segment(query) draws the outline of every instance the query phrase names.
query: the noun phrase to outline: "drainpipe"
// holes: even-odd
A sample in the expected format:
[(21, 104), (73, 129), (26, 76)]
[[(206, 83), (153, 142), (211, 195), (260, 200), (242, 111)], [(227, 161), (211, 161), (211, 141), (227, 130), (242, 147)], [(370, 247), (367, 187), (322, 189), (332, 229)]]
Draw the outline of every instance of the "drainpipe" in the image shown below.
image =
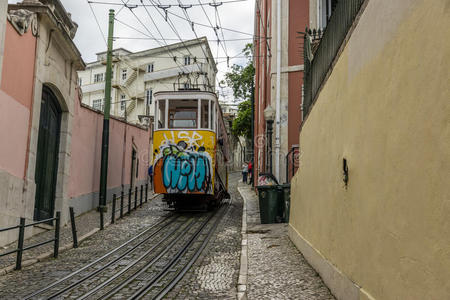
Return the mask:
[(276, 109), (275, 121), (276, 125), (275, 136), (275, 176), (279, 181), (280, 177), (280, 156), (279, 158), (280, 152), (280, 119), (281, 85), (281, 25), (281, 4), (282, 0), (278, 0), (277, 3), (277, 63), (276, 72), (277, 76), (276, 81), (276, 104), (275, 111)]
[(7, 23), (6, 25), (7, 19), (7, 12), (8, 2), (1, 1), (0, 6), (0, 82), (1, 84), (2, 70), (2, 65), (3, 61), (4, 49), (5, 34)]

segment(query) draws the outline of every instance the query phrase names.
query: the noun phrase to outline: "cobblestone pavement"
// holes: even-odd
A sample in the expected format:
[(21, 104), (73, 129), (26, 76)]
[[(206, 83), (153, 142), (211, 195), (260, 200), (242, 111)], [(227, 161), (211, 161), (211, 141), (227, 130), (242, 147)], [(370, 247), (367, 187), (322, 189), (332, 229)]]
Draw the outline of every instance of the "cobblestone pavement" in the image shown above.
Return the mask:
[(214, 236), (197, 261), (179, 284), (167, 295), (166, 299), (236, 299), (236, 289), (240, 263), (241, 232), (242, 204), (242, 198), (237, 190), (238, 181), (240, 177), (240, 173), (232, 173), (229, 177), (229, 189), (232, 199), (232, 205), (220, 223)]
[[(79, 238), (99, 228), (99, 213), (93, 210), (76, 217), (77, 235)], [(25, 251), (24, 250), (22, 260), (23, 262), (34, 259), (43, 254), (53, 250), (53, 242), (45, 245)], [(23, 241), (25, 246), (36, 244), (54, 238), (54, 230), (48, 230), (35, 235)], [(60, 233), (60, 247), (74, 243), (73, 242), (71, 227), (70, 222), (61, 228)], [(0, 258), (0, 270), (15, 265), (16, 257), (15, 253)], [(17, 248), (17, 242), (16, 242), (4, 247), (0, 247), (0, 254)], [(109, 224), (111, 217), (111, 202), (108, 205), (108, 213), (105, 214), (105, 224)], [(149, 191), (148, 197), (152, 198), (153, 194)], [(128, 201), (126, 198), (124, 205), (128, 205)], [(120, 201), (118, 199), (115, 205), (119, 205)], [(134, 197), (132, 203), (132, 209), (134, 206)], [(127, 207), (124, 207), (124, 212), (127, 212)], [(116, 216), (117, 217), (119, 213), (117, 211)]]
[(20, 299), (34, 291), (38, 290), (79, 269), (90, 262), (122, 244), (151, 225), (155, 223), (168, 213), (164, 210), (165, 204), (162, 203), (160, 197), (156, 197), (154, 200), (144, 204), (142, 208), (132, 211), (131, 215), (124, 218), (98, 232), (80, 244), (78, 249), (70, 249), (61, 253), (58, 259), (49, 258), (43, 261), (24, 268), (20, 271), (16, 271), (0, 276), (0, 299)]
[(260, 224), (258, 200), (256, 195), (248, 186), (241, 183), (240, 190), (246, 199), (247, 217), (248, 261), (247, 299), (289, 299), (322, 300), (335, 299), (316, 272), (307, 262), (302, 255), (288, 238), (287, 229), (288, 224)]

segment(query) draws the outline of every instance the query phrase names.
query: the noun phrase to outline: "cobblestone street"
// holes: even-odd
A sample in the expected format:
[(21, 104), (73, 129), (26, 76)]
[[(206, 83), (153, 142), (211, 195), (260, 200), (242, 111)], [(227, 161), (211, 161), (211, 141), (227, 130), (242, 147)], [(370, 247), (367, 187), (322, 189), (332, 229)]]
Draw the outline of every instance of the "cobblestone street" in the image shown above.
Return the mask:
[(254, 191), (248, 186), (240, 183), (239, 190), (245, 199), (246, 207), (247, 231), (246, 229), (248, 258), (247, 299), (293, 299), (316, 300), (330, 300), (335, 299), (316, 272), (307, 262), (302, 255), (288, 238), (287, 229), (288, 224), (260, 224), (258, 199)]
[[(303, 257), (287, 238), (287, 224), (275, 224), (261, 225), (259, 219), (259, 210), (255, 193), (249, 187), (239, 182), (240, 173), (232, 173), (230, 177), (229, 187), (232, 200), (208, 244), (192, 267), (179, 283), (167, 294), (166, 299), (235, 299), (238, 292), (238, 279), (243, 271), (241, 257), (241, 231), (244, 197), (246, 204), (246, 230), (247, 254), (244, 258), (247, 262), (247, 278), (246, 287), (248, 299), (334, 299), (318, 275), (308, 264)], [(94, 234), (81, 243), (78, 249), (70, 249), (62, 252), (57, 260), (49, 258), (24, 268), (20, 271), (12, 271), (0, 277), (0, 299), (20, 299), (39, 289), (46, 287), (67, 275), (79, 269), (117, 247), (170, 213), (164, 210), (165, 206), (160, 197), (156, 198), (123, 219)], [(117, 299), (127, 296), (121, 292), (114, 295)], [(97, 287), (91, 283), (83, 286), (90, 289)], [(72, 300), (79, 296), (76, 292), (69, 295)], [(88, 222), (83, 226), (90, 226)]]
[[(104, 231), (99, 231), (83, 242), (75, 249), (70, 249), (61, 253), (58, 259), (49, 258), (40, 262), (24, 268), (20, 271), (14, 271), (0, 277), (0, 299), (20, 299), (34, 291), (45, 287), (59, 279), (75, 271), (114, 248), (122, 244), (167, 214), (168, 213), (162, 209), (166, 206), (161, 202), (161, 197), (156, 197), (154, 200), (144, 204), (142, 208), (132, 211), (131, 215), (119, 220), (114, 224), (106, 227)], [(80, 231), (83, 226), (80, 224)]]

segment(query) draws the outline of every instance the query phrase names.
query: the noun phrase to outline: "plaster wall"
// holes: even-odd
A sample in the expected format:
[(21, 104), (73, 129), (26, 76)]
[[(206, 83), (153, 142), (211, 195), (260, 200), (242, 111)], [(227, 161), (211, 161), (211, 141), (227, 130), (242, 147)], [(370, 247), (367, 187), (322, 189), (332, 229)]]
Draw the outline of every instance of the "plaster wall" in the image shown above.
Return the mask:
[[(103, 124), (103, 115), (86, 107), (77, 106), (72, 134), (72, 150), (71, 171), (69, 195), (71, 204), (77, 208), (76, 213), (78, 214), (98, 206), (98, 197), (100, 173), (101, 151), (101, 147)], [(131, 165), (132, 147), (135, 147), (139, 161), (139, 171), (136, 181), (141, 182), (145, 181), (147, 177), (149, 142), (149, 131), (126, 123), (115, 119), (110, 119), (110, 128), (108, 164), (108, 202), (112, 193), (119, 193), (122, 185), (126, 188), (129, 186), (131, 177)], [(124, 139), (126, 129), (126, 139)]]
[(0, 139), (5, 142), (0, 148), (0, 168), (18, 178), (24, 178), (29, 121), (29, 116), (31, 107), (34, 70), (35, 46), (36, 40), (30, 30), (21, 36), (8, 21), (6, 28), (2, 83), (0, 87), (0, 97), (2, 101), (0, 103)]
[[(0, 138), (1, 142), (0, 149), (0, 228), (17, 225), (19, 217), (28, 215), (34, 204), (27, 203), (23, 197), (24, 183), (24, 175), (26, 168), (26, 157), (29, 128), (29, 123), (32, 93), (35, 47), (36, 40), (30, 31), (21, 36), (8, 21), (0, 29), (5, 31), (4, 37), (3, 56), (2, 79), (0, 89)], [(9, 231), (0, 235), (0, 246), (17, 239), (17, 232)], [(4, 7), (0, 3), (0, 9)], [(27, 231), (27, 236), (31, 233)]]
[(1, 85), (2, 73), (2, 67), (4, 51), (5, 33), (6, 29), (7, 17), (6, 19), (7, 9), (7, 5), (8, 5), (7, 1), (1, 1), (0, 4), (0, 83)]
[[(356, 27), (344, 48), (300, 132), (300, 168), (292, 182), (290, 228), (290, 238), (318, 271), (335, 296), (340, 299), (448, 299), (450, 295), (450, 190), (448, 183), (450, 171), (450, 93), (448, 81), (450, 69), (450, 40), (444, 37), (450, 36), (450, 5), (443, 1), (408, 0), (400, 1), (369, 1)], [(347, 158), (349, 169), (349, 182), (346, 188), (343, 181), (343, 158)]]

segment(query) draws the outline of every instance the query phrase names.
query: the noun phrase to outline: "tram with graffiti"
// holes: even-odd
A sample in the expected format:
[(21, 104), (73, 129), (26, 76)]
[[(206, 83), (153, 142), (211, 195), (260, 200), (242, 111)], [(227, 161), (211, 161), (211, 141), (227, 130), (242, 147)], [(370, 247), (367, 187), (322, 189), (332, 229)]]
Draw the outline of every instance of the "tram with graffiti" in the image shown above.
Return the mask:
[(180, 209), (208, 209), (217, 205), (224, 199), (229, 197), (228, 190), (228, 179), (227, 162), (229, 158), (229, 146), (221, 109), (216, 94), (210, 92), (193, 90), (170, 91), (155, 92), (155, 120), (153, 136), (153, 184), (154, 192), (164, 195), (164, 200), (171, 208)]

